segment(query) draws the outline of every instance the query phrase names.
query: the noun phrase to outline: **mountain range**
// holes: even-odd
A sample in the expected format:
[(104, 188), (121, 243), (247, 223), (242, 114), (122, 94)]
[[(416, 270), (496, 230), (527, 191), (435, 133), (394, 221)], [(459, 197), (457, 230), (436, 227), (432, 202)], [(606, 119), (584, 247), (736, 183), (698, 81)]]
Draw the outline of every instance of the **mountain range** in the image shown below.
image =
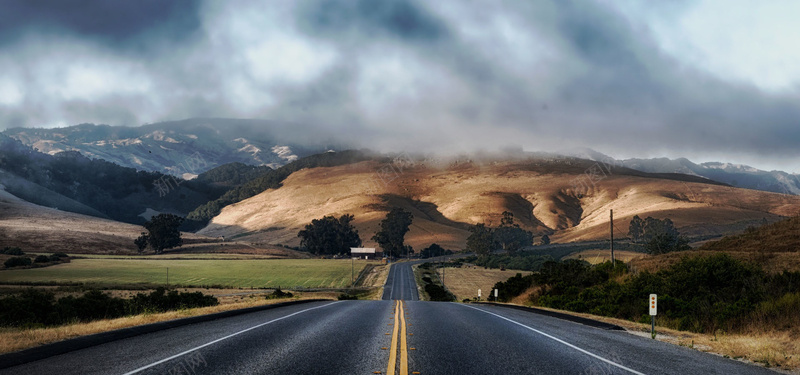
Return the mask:
[[(83, 124), (61, 129), (11, 129), (0, 134), (0, 189), (35, 205), (60, 209), (48, 212), (49, 221), (61, 210), (139, 225), (154, 213), (167, 212), (189, 217), (187, 230), (198, 230), (199, 235), (231, 238), (271, 245), (298, 246), (297, 232), (311, 220), (328, 215), (353, 214), (366, 246), (384, 214), (393, 207), (403, 207), (416, 216), (408, 240), (416, 249), (434, 242), (453, 248), (463, 248), (471, 224), (497, 225), (502, 211), (511, 211), (523, 228), (561, 242), (603, 239), (609, 228), (608, 212), (614, 209), (615, 225), (624, 236), (629, 219), (636, 215), (672, 219), (681, 232), (698, 239), (741, 231), (745, 228), (800, 213), (797, 175), (720, 163), (695, 164), (685, 159), (639, 159), (617, 160), (590, 149), (572, 152), (573, 156), (515, 151), (454, 157), (443, 157), (403, 154), (387, 155), (368, 151), (340, 150), (342, 144), (311, 145), (270, 136), (271, 123), (252, 120), (197, 119), (127, 128)], [(0, 214), (0, 236), (5, 236), (11, 222)], [(162, 191), (158, 181), (170, 183), (168, 191)]]
[(771, 171), (760, 170), (746, 165), (720, 162), (708, 162), (697, 164), (685, 158), (670, 159), (666, 158), (660, 158), (642, 159), (638, 158), (624, 159), (616, 159), (594, 150), (584, 148), (563, 152), (562, 154), (590, 160), (619, 165), (645, 172), (656, 173), (678, 173), (703, 177), (737, 187), (785, 194), (800, 195), (800, 175), (775, 170)]
[[(63, 151), (77, 151), (89, 158), (106, 160), (122, 166), (168, 174), (190, 179), (203, 172), (222, 165), (235, 162), (257, 166), (268, 166), (274, 169), (302, 157), (330, 150), (342, 150), (348, 148), (345, 142), (334, 140), (308, 142), (306, 137), (288, 135), (293, 125), (263, 120), (198, 118), (157, 123), (134, 127), (83, 124), (62, 128), (16, 128), (5, 130), (4, 134), (40, 151), (51, 155)], [(694, 163), (686, 158), (616, 159), (591, 149), (576, 149), (555, 154), (620, 165), (648, 173), (679, 173), (702, 177), (738, 187), (794, 195), (800, 195), (800, 175), (779, 171), (766, 171), (743, 165), (720, 162)], [(519, 151), (524, 156), (536, 155)]]
[(236, 162), (252, 165), (276, 167), (308, 155), (325, 151), (330, 147), (336, 146), (310, 142), (300, 142), (288, 140), (283, 136), (292, 125), (261, 120), (197, 118), (179, 121), (163, 122), (134, 127), (83, 124), (61, 128), (14, 128), (6, 130), (2, 133), (41, 152), (53, 155), (63, 151), (76, 151), (89, 158), (105, 160), (126, 167), (169, 174), (189, 179), (201, 173), (221, 165)]

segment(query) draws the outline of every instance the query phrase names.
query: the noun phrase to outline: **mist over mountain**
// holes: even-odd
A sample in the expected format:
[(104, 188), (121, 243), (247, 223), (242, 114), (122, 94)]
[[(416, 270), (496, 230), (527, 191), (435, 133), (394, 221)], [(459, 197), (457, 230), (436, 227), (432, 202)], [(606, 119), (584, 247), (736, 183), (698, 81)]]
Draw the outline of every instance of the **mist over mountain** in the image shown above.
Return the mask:
[[(195, 118), (185, 120), (148, 124), (138, 127), (131, 127), (85, 124), (49, 129), (13, 128), (1, 133), (41, 152), (53, 155), (63, 151), (76, 151), (92, 159), (101, 159), (126, 167), (169, 174), (190, 179), (213, 168), (231, 163), (240, 163), (253, 166), (267, 166), (274, 169), (303, 157), (326, 151), (352, 148), (354, 141), (326, 136), (322, 141), (313, 141), (304, 127), (275, 121), (249, 119)], [(723, 160), (716, 162), (695, 163), (686, 158), (616, 159), (590, 148), (578, 148), (558, 152), (553, 154), (615, 164), (648, 173), (677, 173), (698, 176), (737, 187), (786, 194), (800, 195), (800, 175), (779, 171), (766, 171), (744, 165), (727, 163)], [(510, 157), (538, 154), (517, 149), (503, 149), (501, 154)]]
[(775, 170), (771, 171), (762, 170), (745, 165), (722, 162), (708, 162), (697, 164), (685, 158), (670, 159), (666, 158), (656, 158), (646, 159), (634, 158), (619, 160), (592, 149), (577, 149), (563, 152), (563, 154), (580, 158), (608, 163), (615, 163), (636, 170), (652, 173), (676, 173), (699, 176), (736, 187), (765, 191), (784, 194), (800, 195), (800, 175)]
[(5, 130), (4, 134), (40, 151), (52, 155), (64, 151), (76, 151), (89, 158), (105, 160), (126, 167), (169, 174), (189, 178), (218, 166), (235, 162), (251, 165), (277, 167), (305, 156), (340, 147), (323, 141), (302, 141), (305, 137), (299, 134), (291, 134), (293, 125), (263, 120), (227, 119), (212, 118), (208, 119), (197, 118), (179, 121), (163, 122), (134, 127), (83, 124), (60, 128), (16, 128)]
[[(66, 211), (130, 223), (143, 223), (152, 213), (165, 212), (185, 215), (199, 205), (217, 198), (228, 189), (203, 180), (188, 181), (158, 172), (145, 171), (119, 165), (100, 159), (90, 159), (75, 151), (61, 151), (52, 155), (39, 152), (10, 137), (0, 134), (0, 189), (30, 203)], [(0, 219), (7, 218), (0, 214)]]

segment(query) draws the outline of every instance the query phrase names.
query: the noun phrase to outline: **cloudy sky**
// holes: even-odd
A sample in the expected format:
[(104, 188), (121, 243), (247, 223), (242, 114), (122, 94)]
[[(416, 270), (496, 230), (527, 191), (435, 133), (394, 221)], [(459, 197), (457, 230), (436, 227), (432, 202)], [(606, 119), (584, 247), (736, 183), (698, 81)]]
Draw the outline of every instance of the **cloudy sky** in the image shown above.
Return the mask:
[(258, 118), (285, 121), (353, 140), (380, 151), (416, 150), (443, 151), (493, 150), (509, 146), (551, 151), (587, 147), (618, 157), (686, 156), (697, 161), (720, 160), (800, 173), (800, 50), (798, 46), (800, 2), (740, 0), (660, 1), (635, 0), (407, 1), (346, 0), (338, 1), (193, 1), (1, 0), (0, 5), (0, 127), (54, 127), (88, 122), (132, 126), (153, 122), (198, 117)]

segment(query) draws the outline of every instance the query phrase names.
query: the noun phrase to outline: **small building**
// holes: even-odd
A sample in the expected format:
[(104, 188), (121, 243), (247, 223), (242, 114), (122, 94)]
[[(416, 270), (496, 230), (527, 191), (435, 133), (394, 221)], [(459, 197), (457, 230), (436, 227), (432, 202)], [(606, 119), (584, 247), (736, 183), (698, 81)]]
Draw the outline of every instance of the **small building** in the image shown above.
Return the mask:
[(383, 257), (383, 251), (375, 248), (351, 248), (351, 255), (353, 258), (366, 259), (379, 259)]

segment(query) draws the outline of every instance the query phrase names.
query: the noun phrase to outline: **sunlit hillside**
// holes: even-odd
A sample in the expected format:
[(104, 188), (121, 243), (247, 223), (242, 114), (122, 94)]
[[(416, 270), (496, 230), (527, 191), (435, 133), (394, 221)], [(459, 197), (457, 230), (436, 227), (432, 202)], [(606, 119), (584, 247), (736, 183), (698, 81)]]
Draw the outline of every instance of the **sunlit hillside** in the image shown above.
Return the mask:
[[(547, 233), (555, 241), (566, 242), (606, 238), (609, 226), (609, 211), (614, 209), (615, 227), (621, 232), (627, 232), (627, 224), (634, 215), (672, 219), (685, 235), (703, 235), (733, 233), (755, 223), (772, 222), (800, 212), (800, 197), (735, 188), (686, 175), (654, 175), (577, 159), (542, 159), (510, 161), (464, 161), (458, 162), (418, 161), (411, 165), (383, 164), (373, 161), (329, 168), (304, 169), (289, 176), (280, 188), (268, 190), (256, 196), (225, 208), (200, 234), (229, 237), (280, 244), (298, 245), (297, 232), (313, 219), (328, 215), (352, 214), (365, 245), (375, 245), (369, 240), (376, 231), (378, 224), (390, 207), (402, 207), (413, 212), (415, 219), (406, 241), (417, 249), (435, 242), (447, 247), (459, 249), (464, 247), (469, 225), (482, 222), (492, 226), (499, 225), (502, 211), (511, 211), (520, 225), (539, 235)], [(586, 171), (604, 168), (602, 174), (589, 176)]]

